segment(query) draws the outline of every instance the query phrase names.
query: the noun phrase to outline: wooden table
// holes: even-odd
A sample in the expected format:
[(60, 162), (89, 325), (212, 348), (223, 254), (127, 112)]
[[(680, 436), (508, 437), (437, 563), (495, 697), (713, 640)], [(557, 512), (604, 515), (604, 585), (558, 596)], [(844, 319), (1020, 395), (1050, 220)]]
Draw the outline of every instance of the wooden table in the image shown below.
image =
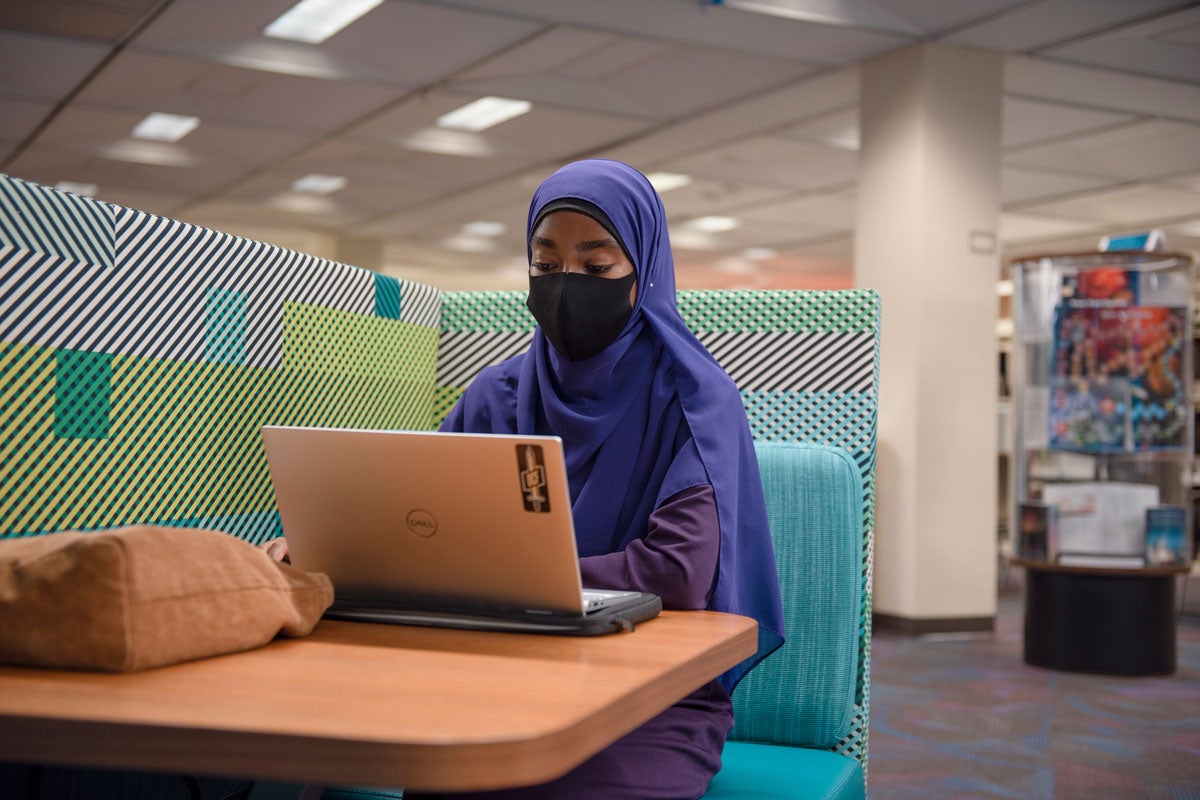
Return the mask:
[(528, 785), (557, 777), (756, 651), (758, 630), (752, 619), (713, 612), (666, 612), (629, 633), (587, 638), (454, 631), (444, 629), (323, 621), (307, 639), (280, 639), (258, 650), (125, 675), (0, 667), (0, 752), (4, 760), (142, 769), (332, 785), (406, 786), (413, 789), (464, 790)]
[(1177, 625), (1174, 601), (1175, 577), (1190, 569), (1186, 566), (1122, 568), (1061, 565), (1044, 561), (1016, 558), (1012, 562), (1025, 568), (1024, 662), (1051, 669), (1113, 675), (1165, 675), (1175, 672)]

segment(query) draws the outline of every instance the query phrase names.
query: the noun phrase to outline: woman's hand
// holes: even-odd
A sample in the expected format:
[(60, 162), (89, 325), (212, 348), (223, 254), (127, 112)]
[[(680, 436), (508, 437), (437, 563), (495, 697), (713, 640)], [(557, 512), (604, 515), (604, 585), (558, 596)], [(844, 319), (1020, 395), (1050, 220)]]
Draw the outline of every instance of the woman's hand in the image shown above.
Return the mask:
[(286, 538), (282, 537), (278, 537), (262, 544), (258, 547), (266, 552), (269, 557), (276, 562), (290, 563), (290, 557)]

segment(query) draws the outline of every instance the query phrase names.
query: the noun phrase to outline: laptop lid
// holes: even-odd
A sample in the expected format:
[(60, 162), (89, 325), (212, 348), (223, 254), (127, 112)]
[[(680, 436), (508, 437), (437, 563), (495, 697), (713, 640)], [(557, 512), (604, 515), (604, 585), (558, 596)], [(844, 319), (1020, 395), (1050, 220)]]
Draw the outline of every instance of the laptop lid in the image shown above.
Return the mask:
[(561, 439), (552, 437), (265, 426), (261, 431), (283, 528), (293, 563), (299, 568), (327, 573), (339, 593), (368, 593), (452, 604), (582, 614), (580, 577)]

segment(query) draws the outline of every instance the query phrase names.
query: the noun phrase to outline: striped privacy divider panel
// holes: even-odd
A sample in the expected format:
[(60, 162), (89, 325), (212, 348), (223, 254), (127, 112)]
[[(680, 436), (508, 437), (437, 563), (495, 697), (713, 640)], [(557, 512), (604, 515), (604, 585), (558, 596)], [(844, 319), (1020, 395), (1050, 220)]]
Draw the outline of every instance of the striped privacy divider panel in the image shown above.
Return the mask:
[(257, 543), (278, 533), (278, 520), (258, 432), (263, 424), (425, 429), (431, 422), (441, 293), (436, 289), (270, 245), (0, 176), (0, 456), (6, 477), (0, 489), (0, 537), (147, 523), (217, 528)]

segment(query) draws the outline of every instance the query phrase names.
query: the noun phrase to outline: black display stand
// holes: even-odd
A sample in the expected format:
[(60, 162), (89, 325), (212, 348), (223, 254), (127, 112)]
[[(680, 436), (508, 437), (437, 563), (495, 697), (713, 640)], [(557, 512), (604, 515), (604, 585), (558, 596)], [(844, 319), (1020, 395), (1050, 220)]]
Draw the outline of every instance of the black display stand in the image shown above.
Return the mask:
[(1186, 567), (1123, 569), (1063, 566), (1040, 561), (1014, 559), (1014, 563), (1025, 568), (1024, 661), (1033, 666), (1069, 671), (1113, 675), (1168, 675), (1175, 672), (1177, 623), (1174, 600), (1175, 576), (1187, 571)]

